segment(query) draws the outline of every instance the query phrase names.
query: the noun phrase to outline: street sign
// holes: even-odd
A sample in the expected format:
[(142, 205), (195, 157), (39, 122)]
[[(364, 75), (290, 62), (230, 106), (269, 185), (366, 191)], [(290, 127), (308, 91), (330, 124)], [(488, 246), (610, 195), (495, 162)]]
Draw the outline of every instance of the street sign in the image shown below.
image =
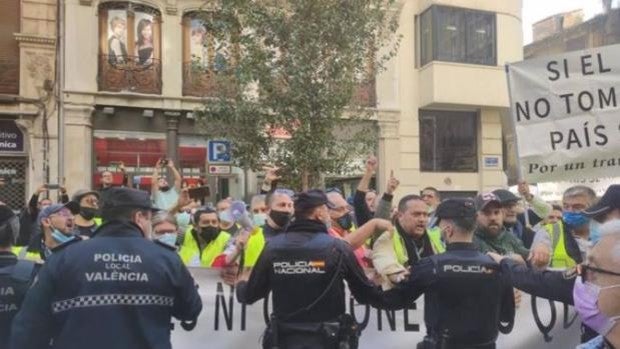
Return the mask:
[(228, 163), (232, 161), (231, 152), (231, 146), (230, 141), (222, 140), (213, 140), (208, 142), (208, 162), (211, 164), (219, 164)]
[(209, 165), (208, 168), (208, 173), (214, 175), (226, 175), (231, 174), (231, 166), (229, 165)]

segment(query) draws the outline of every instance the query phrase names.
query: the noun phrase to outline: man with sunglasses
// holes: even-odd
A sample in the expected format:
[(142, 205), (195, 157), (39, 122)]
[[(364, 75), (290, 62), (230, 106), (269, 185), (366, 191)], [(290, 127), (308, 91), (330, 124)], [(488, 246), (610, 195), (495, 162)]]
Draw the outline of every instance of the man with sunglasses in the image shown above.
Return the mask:
[[(493, 253), (489, 253), (501, 266), (503, 271), (511, 273), (513, 285), (519, 289), (534, 296), (570, 304), (575, 304), (574, 291), (578, 274), (579, 268), (570, 268), (565, 271), (551, 270), (540, 271), (515, 262), (508, 258), (503, 257)], [(579, 213), (593, 221), (590, 226), (597, 227), (602, 224), (620, 219), (620, 185), (611, 185), (601, 199), (594, 205)], [(589, 328), (590, 324), (587, 320), (582, 328), (582, 342), (586, 342), (596, 336), (593, 330)], [(591, 242), (595, 244), (595, 247), (604, 243), (598, 244), (602, 227), (598, 229), (591, 229)], [(585, 269), (596, 267), (586, 263)], [(594, 252), (602, 250), (594, 248), (590, 255), (591, 257)], [(581, 271), (585, 270), (582, 264)], [(620, 264), (620, 259), (615, 262)]]

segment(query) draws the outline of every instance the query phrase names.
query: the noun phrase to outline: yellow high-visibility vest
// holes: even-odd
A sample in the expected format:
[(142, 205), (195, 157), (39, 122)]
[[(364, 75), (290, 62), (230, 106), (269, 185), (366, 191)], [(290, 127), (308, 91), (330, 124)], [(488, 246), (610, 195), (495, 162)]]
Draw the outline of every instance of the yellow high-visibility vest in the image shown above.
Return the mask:
[(221, 231), (217, 237), (213, 240), (201, 251), (198, 243), (195, 239), (192, 233), (193, 226), (190, 225), (186, 231), (182, 243), (178, 252), (184, 264), (188, 266), (194, 266), (211, 267), (215, 258), (219, 256), (224, 250), (231, 236), (228, 232)]
[[(406, 264), (409, 258), (405, 247), (405, 243), (400, 235), (396, 230), (392, 235), (394, 250), (399, 264), (404, 265)], [(444, 252), (445, 248), (441, 240), (441, 233), (440, 228), (436, 227), (431, 229), (427, 229), (426, 233), (430, 240), (432, 249), (435, 254), (439, 254)]]
[(560, 221), (554, 224), (548, 224), (544, 226), (552, 242), (553, 254), (551, 260), (551, 268), (569, 268), (574, 267), (576, 263), (573, 258), (569, 256), (565, 246), (564, 229), (564, 223)]

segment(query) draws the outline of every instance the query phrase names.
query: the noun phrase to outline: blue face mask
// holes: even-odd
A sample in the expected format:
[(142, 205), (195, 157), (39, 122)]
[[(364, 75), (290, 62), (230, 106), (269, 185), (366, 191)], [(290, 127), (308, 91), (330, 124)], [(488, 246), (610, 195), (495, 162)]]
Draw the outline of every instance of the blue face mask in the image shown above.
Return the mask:
[(186, 212), (183, 212), (176, 215), (176, 220), (178, 225), (181, 230), (182, 231), (183, 231), (189, 226), (191, 218), (190, 214)]
[(581, 227), (589, 223), (589, 218), (586, 217), (583, 213), (579, 212), (574, 212), (567, 211), (563, 212), (563, 219), (565, 223), (573, 227), (578, 228), (576, 227)]
[(266, 222), (267, 218), (267, 214), (263, 213), (259, 213), (257, 214), (253, 214), (252, 219), (255, 226), (264, 226)]
[(596, 244), (601, 238), (601, 234), (600, 229), (601, 224), (595, 220), (591, 219), (589, 223), (589, 240), (590, 240), (592, 244)]
[(233, 223), (234, 221), (234, 219), (232, 215), (230, 210), (227, 209), (227, 210), (222, 211), (218, 214), (220, 221), (224, 222)]
[(62, 244), (63, 244), (75, 238), (74, 237), (73, 235), (66, 235), (61, 232), (57, 229), (55, 228), (53, 228), (51, 236), (57, 243)]
[(176, 245), (177, 238), (177, 234), (175, 233), (165, 233), (156, 238), (156, 239), (162, 243), (167, 245), (170, 246), (175, 247)]

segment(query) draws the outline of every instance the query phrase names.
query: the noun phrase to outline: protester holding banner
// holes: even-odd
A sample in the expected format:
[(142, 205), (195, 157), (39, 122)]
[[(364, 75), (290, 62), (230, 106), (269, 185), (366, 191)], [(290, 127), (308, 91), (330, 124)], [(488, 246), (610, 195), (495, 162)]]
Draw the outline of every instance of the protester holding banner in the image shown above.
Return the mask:
[(331, 220), (328, 209), (329, 202), (325, 194), (317, 189), (299, 194), (295, 202), (294, 220), (285, 233), (271, 239), (261, 254), (247, 282), (245, 275), (237, 284), (237, 298), (241, 303), (251, 304), (272, 294), (273, 302), (273, 314), (263, 339), (263, 348), (326, 348), (333, 349), (345, 347), (356, 348), (359, 334), (359, 328), (353, 319), (345, 314), (345, 303), (343, 279), (346, 279), (350, 290), (357, 301), (363, 304), (369, 303), (375, 306), (393, 306), (388, 298), (372, 285), (357, 262), (355, 256), (346, 242), (329, 236), (326, 229)]

